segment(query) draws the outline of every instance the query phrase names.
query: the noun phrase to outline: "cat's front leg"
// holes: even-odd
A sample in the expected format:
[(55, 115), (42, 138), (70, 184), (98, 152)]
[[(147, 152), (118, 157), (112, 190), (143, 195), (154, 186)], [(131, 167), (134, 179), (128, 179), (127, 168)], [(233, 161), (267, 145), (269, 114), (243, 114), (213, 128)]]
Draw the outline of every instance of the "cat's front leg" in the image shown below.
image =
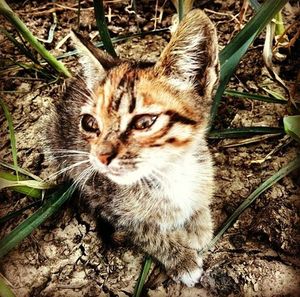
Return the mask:
[(202, 266), (203, 262), (199, 252), (205, 250), (211, 240), (213, 236), (213, 225), (209, 208), (205, 209), (202, 209), (195, 212), (191, 217), (189, 221), (185, 224), (184, 229), (187, 234), (189, 242), (189, 247), (197, 251), (197, 259), (198, 267), (193, 271), (184, 273), (180, 276), (180, 280), (184, 283), (189, 286), (193, 286), (199, 281), (201, 276), (203, 272)]
[(133, 242), (143, 250), (155, 258), (165, 266), (167, 274), (176, 281), (180, 281), (189, 286), (193, 286), (198, 283), (203, 272), (202, 265), (202, 258), (197, 252), (207, 245), (211, 238), (212, 234), (212, 226), (209, 211), (205, 210), (204, 212), (195, 213), (184, 227), (171, 231), (161, 231), (159, 225), (149, 225), (146, 223), (138, 227), (131, 235)]

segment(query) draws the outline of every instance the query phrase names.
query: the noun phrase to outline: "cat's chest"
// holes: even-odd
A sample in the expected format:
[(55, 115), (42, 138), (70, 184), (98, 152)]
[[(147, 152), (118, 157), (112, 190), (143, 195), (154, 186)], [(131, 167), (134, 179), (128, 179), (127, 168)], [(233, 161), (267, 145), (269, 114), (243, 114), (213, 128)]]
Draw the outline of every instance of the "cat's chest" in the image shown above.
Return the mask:
[(152, 219), (159, 223), (161, 229), (166, 229), (174, 227), (176, 228), (182, 225), (190, 218), (198, 204), (198, 184), (187, 174), (182, 172), (169, 174), (168, 179), (162, 181), (159, 187), (152, 189), (150, 194), (155, 205), (153, 211), (149, 215), (149, 219)]
[(116, 225), (127, 227), (148, 223), (158, 225), (161, 230), (167, 230), (183, 226), (191, 217), (195, 211), (203, 207), (208, 208), (208, 200), (207, 198), (211, 188), (212, 176), (211, 164), (209, 159), (200, 164), (192, 158), (190, 162), (181, 162), (180, 166), (177, 166), (152, 179), (144, 179), (132, 186), (128, 187), (123, 187), (113, 183), (108, 182), (105, 188), (103, 182), (99, 182), (97, 189), (94, 189), (95, 197), (91, 203), (94, 207), (98, 206), (103, 216)]
[(148, 183), (147, 182), (141, 183), (131, 190), (132, 191), (125, 192), (119, 197), (115, 198), (111, 206), (115, 213), (120, 218), (118, 223), (122, 225), (131, 225), (147, 223), (151, 224), (155, 224), (159, 226), (161, 230), (166, 230), (182, 226), (192, 215), (199, 206), (199, 191), (196, 190), (199, 186), (189, 174), (182, 172), (174, 172), (163, 179), (154, 180)]

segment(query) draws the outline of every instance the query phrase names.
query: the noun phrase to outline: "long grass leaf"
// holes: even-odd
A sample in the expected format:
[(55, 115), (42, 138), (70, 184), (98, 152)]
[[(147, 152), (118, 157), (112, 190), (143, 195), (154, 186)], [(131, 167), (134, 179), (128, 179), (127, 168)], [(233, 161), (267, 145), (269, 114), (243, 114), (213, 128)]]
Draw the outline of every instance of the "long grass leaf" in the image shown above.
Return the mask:
[(15, 211), (12, 211), (7, 214), (4, 216), (0, 218), (0, 226), (6, 222), (21, 215), (22, 214), (27, 210), (41, 204), (42, 200), (38, 200), (23, 207)]
[(33, 174), (27, 170), (24, 169), (20, 167), (15, 167), (14, 165), (4, 162), (5, 161), (0, 161), (0, 166), (16, 171), (17, 171), (21, 174), (25, 175), (32, 178), (33, 179), (39, 181), (44, 181), (41, 178)]
[(245, 209), (249, 207), (255, 200), (255, 199), (281, 179), (286, 176), (291, 172), (300, 167), (300, 156), (299, 156), (282, 168), (277, 172), (260, 185), (257, 189), (248, 196), (245, 200), (234, 212), (227, 220), (223, 225), (220, 230), (208, 245), (207, 250), (211, 249), (221, 237), (233, 223)]
[(276, 134), (281, 135), (279, 134), (284, 134), (284, 130), (282, 128), (268, 127), (243, 127), (241, 128), (233, 128), (221, 130), (213, 130), (209, 132), (208, 137), (210, 139), (218, 139), (231, 138), (235, 138), (250, 137), (259, 134)]
[(244, 92), (235, 91), (235, 90), (226, 89), (224, 92), (224, 94), (229, 96), (242, 98), (246, 98), (270, 103), (287, 104), (288, 100), (285, 100), (272, 97), (255, 94)]
[(254, 17), (250, 20), (247, 24), (233, 39), (220, 53), (219, 57), (221, 66), (220, 77), (220, 83), (215, 96), (211, 110), (211, 126), (213, 122), (217, 113), (217, 110), (226, 86), (235, 70), (239, 62), (246, 52), (248, 48), (253, 42), (256, 37), (271, 20), (275, 15), (288, 1), (286, 0), (266, 0), (261, 6)]
[(0, 257), (2, 257), (14, 248), (26, 237), (39, 226), (48, 218), (59, 210), (64, 203), (68, 200), (75, 191), (75, 187), (67, 185), (57, 191), (50, 196), (42, 207), (29, 217), (26, 219), (19, 225), (10, 233), (0, 241)]
[[(3, 111), (5, 116), (8, 123), (10, 139), (11, 146), (12, 152), (13, 161), (15, 168), (18, 168), (17, 157), (16, 141), (13, 123), (11, 115), (6, 105), (2, 99), (0, 99), (0, 105)], [(16, 173), (18, 179), (18, 170), (16, 170)]]
[(0, 177), (0, 190), (4, 189), (5, 188), (13, 188), (22, 186), (26, 186), (31, 188), (44, 190), (46, 189), (50, 189), (51, 187), (51, 185), (47, 184), (47, 183), (34, 180), (30, 180), (14, 181), (9, 180)]
[(105, 19), (105, 14), (104, 10), (103, 1), (101, 0), (93, 0), (94, 5), (94, 9), (97, 26), (106, 51), (113, 57), (117, 57), (117, 55), (114, 49), (109, 33)]
[(183, 19), (184, 15), (184, 0), (178, 0), (178, 14), (179, 22)]
[(287, 116), (283, 118), (285, 132), (299, 142), (300, 142), (300, 115), (296, 115), (294, 116)]
[(62, 74), (67, 77), (71, 77), (71, 74), (63, 64), (59, 61), (48, 51), (46, 49), (36, 38), (21, 20), (13, 11), (6, 2), (5, 0), (0, 0), (0, 13), (17, 29), (27, 42), (29, 42), (31, 45), (57, 72)]
[(145, 260), (143, 264), (142, 270), (141, 272), (135, 288), (133, 295), (133, 297), (140, 297), (146, 280), (150, 270), (152, 262), (152, 260), (150, 256), (146, 256)]
[(0, 297), (15, 297), (15, 295), (11, 289), (6, 283), (4, 279), (0, 276)]
[(260, 8), (261, 4), (256, 0), (249, 0), (249, 2), (253, 9), (256, 11)]
[[(22, 194), (24, 194), (33, 198), (41, 198), (42, 196), (42, 190), (30, 187), (29, 185), (25, 183), (25, 185), (21, 185), (15, 186), (10, 187), (10, 190), (12, 190)], [(15, 182), (18, 181), (16, 175), (7, 172), (1, 171), (0, 172), (0, 188), (4, 188), (4, 186), (7, 182), (11, 181)], [(23, 181), (27, 179), (29, 178), (24, 177), (21, 175), (19, 175), (19, 180)], [(52, 186), (49, 184), (44, 183), (46, 182), (42, 182), (47, 185), (47, 188), (49, 188)], [(40, 182), (42, 181), (37, 181)]]

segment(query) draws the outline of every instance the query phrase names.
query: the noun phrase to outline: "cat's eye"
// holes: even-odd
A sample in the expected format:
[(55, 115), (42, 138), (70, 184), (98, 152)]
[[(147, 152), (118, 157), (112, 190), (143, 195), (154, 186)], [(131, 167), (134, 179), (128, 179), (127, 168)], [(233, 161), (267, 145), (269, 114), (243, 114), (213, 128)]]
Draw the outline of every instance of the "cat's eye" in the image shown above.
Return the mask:
[(100, 132), (98, 124), (96, 118), (89, 114), (83, 114), (81, 118), (81, 125), (82, 129), (86, 132), (99, 134)]
[(134, 120), (132, 124), (132, 127), (137, 130), (142, 130), (148, 128), (152, 126), (156, 120), (158, 116), (157, 115), (145, 114), (143, 115), (137, 116)]

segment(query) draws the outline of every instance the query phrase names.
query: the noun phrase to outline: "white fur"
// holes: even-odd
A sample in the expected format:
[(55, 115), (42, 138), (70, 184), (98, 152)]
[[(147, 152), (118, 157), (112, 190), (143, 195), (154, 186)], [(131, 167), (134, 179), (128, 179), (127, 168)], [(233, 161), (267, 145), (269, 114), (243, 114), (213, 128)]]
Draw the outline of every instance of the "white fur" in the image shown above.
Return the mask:
[(198, 34), (187, 40), (185, 45), (174, 49), (172, 52), (172, 55), (177, 55), (175, 56), (180, 57), (176, 62), (178, 69), (184, 76), (183, 78), (187, 80), (194, 79), (202, 65), (200, 65), (199, 60), (199, 55), (203, 52), (199, 52), (199, 48), (201, 43), (202, 43), (205, 38), (201, 35)]
[[(197, 161), (192, 152), (189, 153), (176, 158), (178, 159), (171, 165), (166, 166), (163, 170), (165, 174), (162, 183), (163, 187), (152, 193), (157, 200), (161, 199), (162, 196), (166, 197), (169, 201), (168, 207), (179, 210), (176, 220), (171, 225), (165, 222), (160, 223), (161, 230), (165, 231), (172, 228), (179, 228), (184, 224), (199, 207), (208, 207), (208, 197), (210, 197), (210, 189), (209, 187), (212, 180), (212, 173), (210, 160), (200, 165)], [(161, 163), (163, 163), (163, 158), (161, 158)]]
[(187, 286), (189, 287), (193, 287), (199, 282), (201, 277), (203, 273), (203, 269), (199, 267), (194, 270), (195, 271), (189, 272), (187, 272), (180, 277), (179, 280)]
[(197, 263), (198, 267), (192, 271), (185, 272), (185, 273), (177, 278), (176, 281), (180, 281), (189, 287), (194, 287), (195, 285), (195, 284), (199, 283), (201, 277), (203, 273), (203, 267), (202, 269), (203, 262), (201, 257), (198, 257), (197, 259)]

